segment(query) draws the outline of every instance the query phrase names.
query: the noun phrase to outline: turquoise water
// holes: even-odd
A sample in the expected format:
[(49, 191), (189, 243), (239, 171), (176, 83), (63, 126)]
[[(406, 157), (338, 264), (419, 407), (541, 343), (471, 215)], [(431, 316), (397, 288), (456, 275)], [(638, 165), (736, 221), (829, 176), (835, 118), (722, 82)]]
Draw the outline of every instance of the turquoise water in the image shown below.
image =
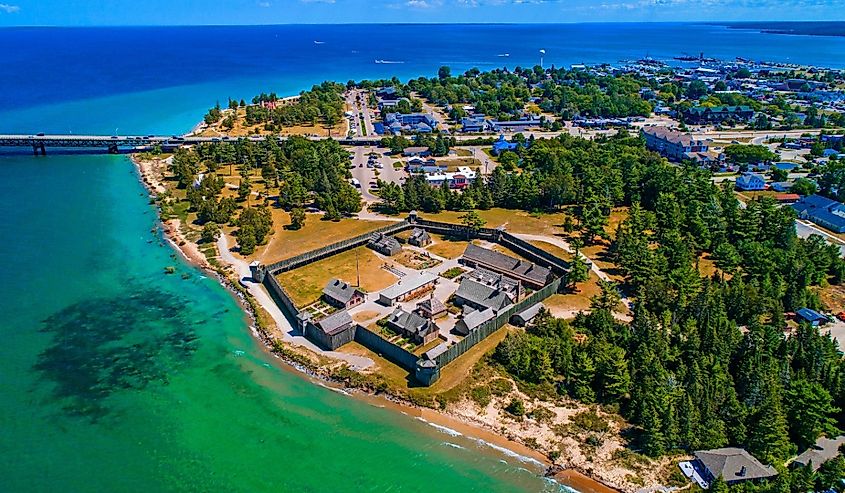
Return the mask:
[[(156, 233), (155, 213), (126, 157), (50, 155), (44, 158), (0, 154), (0, 396), (0, 492), (58, 491), (277, 491), (281, 492), (410, 491), (556, 491), (561, 488), (541, 478), (539, 467), (503, 455), (471, 439), (451, 436), (415, 419), (350, 398), (278, 367), (249, 334), (247, 322), (231, 297), (217, 282), (183, 263)], [(444, 63), (460, 69), (503, 65), (497, 53), (510, 52), (508, 66), (534, 64), (539, 46), (548, 49), (547, 63), (615, 62), (621, 59), (705, 51), (711, 56), (739, 56), (842, 65), (845, 38), (764, 35), (712, 26), (634, 24), (630, 25), (507, 26), (275, 26), (257, 28), (1, 29), (0, 132), (174, 133), (187, 131), (216, 100), (271, 90), (287, 95), (324, 79), (432, 75)], [(395, 65), (374, 65), (374, 58), (406, 61)], [(170, 57), (176, 46), (192, 56)], [(416, 30), (429, 41), (423, 44), (407, 30)], [(165, 276), (164, 267), (173, 265), (178, 273)]]
[[(8, 262), (2, 274), (0, 372), (0, 451), (0, 491), (184, 491), (428, 491), (435, 480), (439, 491), (555, 491), (559, 488), (540, 478), (538, 467), (504, 457), (474, 441), (448, 435), (414, 419), (337, 393), (277, 367), (249, 334), (244, 317), (230, 295), (213, 280), (181, 262), (154, 232), (154, 214), (128, 160), (118, 156), (51, 156), (37, 160), (27, 157), (2, 159), (4, 179), (0, 185), (0, 229), (4, 234), (0, 256)], [(173, 276), (162, 273), (168, 264), (179, 267)]]

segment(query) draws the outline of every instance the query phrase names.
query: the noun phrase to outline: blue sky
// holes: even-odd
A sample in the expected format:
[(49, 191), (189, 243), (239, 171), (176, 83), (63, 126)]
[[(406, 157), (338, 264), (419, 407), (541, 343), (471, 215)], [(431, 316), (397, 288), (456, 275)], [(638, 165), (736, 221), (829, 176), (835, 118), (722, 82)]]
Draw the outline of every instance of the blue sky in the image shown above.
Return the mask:
[(255, 24), (318, 23), (417, 22), (622, 22), (657, 21), (748, 20), (845, 20), (845, 0), (210, 0), (0, 0), (0, 26), (41, 25), (84, 25)]

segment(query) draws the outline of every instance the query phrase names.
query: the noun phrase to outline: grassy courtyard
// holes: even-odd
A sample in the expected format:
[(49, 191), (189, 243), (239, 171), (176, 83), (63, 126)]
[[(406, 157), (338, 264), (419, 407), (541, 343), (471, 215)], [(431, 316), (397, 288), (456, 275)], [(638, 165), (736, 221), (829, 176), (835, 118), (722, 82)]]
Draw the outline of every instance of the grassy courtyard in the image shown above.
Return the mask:
[(332, 278), (339, 278), (355, 286), (357, 277), (356, 266), (356, 256), (358, 263), (362, 289), (367, 292), (379, 291), (393, 284), (398, 279), (393, 274), (381, 268), (382, 261), (369, 248), (360, 247), (291, 271), (280, 274), (277, 278), (291, 296), (295, 304), (299, 307), (305, 306), (319, 298), (324, 287)]

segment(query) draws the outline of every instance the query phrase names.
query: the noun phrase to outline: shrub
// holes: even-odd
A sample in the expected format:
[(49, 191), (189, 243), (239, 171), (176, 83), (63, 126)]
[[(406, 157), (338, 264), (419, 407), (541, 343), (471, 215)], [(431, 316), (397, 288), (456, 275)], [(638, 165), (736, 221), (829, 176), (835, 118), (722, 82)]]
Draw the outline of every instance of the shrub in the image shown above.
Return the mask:
[(514, 397), (505, 409), (509, 413), (515, 416), (520, 417), (525, 416), (525, 406), (522, 400)]

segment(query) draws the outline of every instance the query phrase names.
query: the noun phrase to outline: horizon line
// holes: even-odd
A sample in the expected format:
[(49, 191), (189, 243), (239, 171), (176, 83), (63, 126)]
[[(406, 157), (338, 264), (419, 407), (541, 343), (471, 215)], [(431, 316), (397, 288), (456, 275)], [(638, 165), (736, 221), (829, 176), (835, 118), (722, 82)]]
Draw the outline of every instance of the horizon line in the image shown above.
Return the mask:
[(714, 19), (690, 21), (681, 20), (651, 21), (579, 21), (567, 22), (563, 21), (543, 22), (338, 22), (334, 23), (318, 22), (310, 23), (306, 22), (294, 23), (248, 23), (218, 24), (214, 23), (204, 24), (105, 24), (91, 25), (35, 24), (29, 24), (0, 26), (0, 29), (33, 28), (133, 28), (156, 27), (256, 27), (291, 26), (357, 26), (390, 25), (402, 26), (471, 25), (480, 26), (535, 25), (551, 26), (555, 25), (620, 24), (698, 24), (705, 25), (710, 24), (726, 26), (731, 25), (751, 24), (765, 22), (787, 24), (810, 23), (825, 23), (829, 24), (838, 23), (845, 24), (845, 20), (782, 20), (762, 19), (750, 20), (722, 20)]

